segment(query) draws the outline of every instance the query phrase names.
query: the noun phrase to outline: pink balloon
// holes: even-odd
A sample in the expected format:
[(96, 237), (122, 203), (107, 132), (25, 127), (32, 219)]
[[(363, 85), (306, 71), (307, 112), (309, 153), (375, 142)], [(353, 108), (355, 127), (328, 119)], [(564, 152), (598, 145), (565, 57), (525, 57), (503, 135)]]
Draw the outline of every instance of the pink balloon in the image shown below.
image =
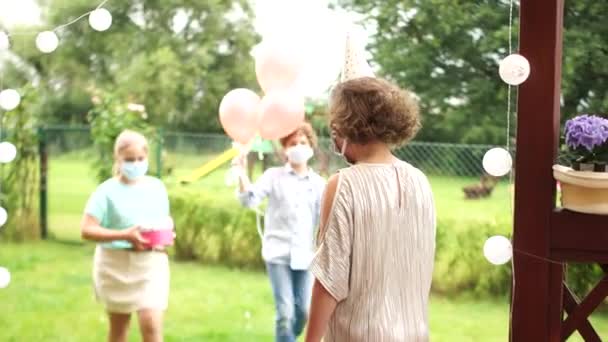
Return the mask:
[(273, 91), (286, 89), (292, 87), (295, 83), (299, 76), (303, 65), (301, 57), (295, 51), (284, 44), (280, 45), (276, 43), (271, 43), (265, 42), (260, 45), (255, 57), (255, 69), (258, 82), (265, 93)]
[(267, 94), (261, 101), (260, 106), (261, 119), (259, 129), (260, 135), (265, 139), (278, 139), (287, 135), (297, 129), (304, 120), (305, 116), (305, 106), (303, 97), (299, 96), (293, 92), (281, 91), (275, 91)]
[(259, 112), (258, 112), (260, 100), (259, 96), (251, 90), (240, 88), (228, 92), (221, 101), (219, 109), (219, 115), (221, 124), (226, 134), (239, 143), (245, 144), (249, 142), (255, 137), (259, 124)]

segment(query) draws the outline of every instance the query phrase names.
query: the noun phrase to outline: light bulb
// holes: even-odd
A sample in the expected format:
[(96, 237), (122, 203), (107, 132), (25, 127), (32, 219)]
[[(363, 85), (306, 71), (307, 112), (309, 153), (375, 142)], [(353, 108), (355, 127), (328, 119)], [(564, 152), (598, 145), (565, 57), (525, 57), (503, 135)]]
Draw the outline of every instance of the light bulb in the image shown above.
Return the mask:
[(502, 80), (506, 83), (510, 85), (516, 86), (521, 84), (526, 81), (530, 74), (530, 66), (529, 62), (526, 58), (521, 55), (517, 54), (511, 54), (501, 61), (499, 67), (499, 74)]
[(485, 171), (492, 176), (497, 177), (503, 176), (507, 174), (511, 171), (512, 165), (512, 158), (509, 152), (502, 148), (493, 148), (486, 152), (483, 158), (482, 164)]
[(112, 15), (108, 10), (103, 8), (99, 8), (90, 13), (89, 18), (89, 23), (92, 28), (97, 31), (105, 31), (111, 27), (112, 21)]
[(2, 267), (0, 267), (0, 289), (5, 288), (9, 285), (11, 278), (10, 272), (6, 268)]
[(36, 38), (36, 45), (39, 50), (44, 53), (51, 53), (56, 50), (58, 46), (59, 40), (58, 36), (52, 31), (45, 31), (38, 34)]
[(502, 265), (510, 261), (512, 257), (513, 253), (513, 249), (510, 240), (503, 236), (496, 235), (498, 236), (493, 236), (486, 240), (483, 248), (483, 252), (486, 259), (491, 263), (495, 265)]
[(1, 108), (7, 111), (10, 111), (16, 108), (20, 104), (21, 98), (20, 94), (15, 90), (13, 89), (6, 89), (0, 92), (0, 108)]
[(10, 45), (10, 42), (8, 34), (2, 31), (0, 31), (0, 51), (9, 49)]
[(2, 226), (7, 222), (8, 218), (8, 214), (6, 210), (4, 208), (0, 207), (0, 226)]
[(15, 159), (17, 152), (16, 146), (9, 142), (4, 142), (0, 143), (0, 163), (9, 163)]

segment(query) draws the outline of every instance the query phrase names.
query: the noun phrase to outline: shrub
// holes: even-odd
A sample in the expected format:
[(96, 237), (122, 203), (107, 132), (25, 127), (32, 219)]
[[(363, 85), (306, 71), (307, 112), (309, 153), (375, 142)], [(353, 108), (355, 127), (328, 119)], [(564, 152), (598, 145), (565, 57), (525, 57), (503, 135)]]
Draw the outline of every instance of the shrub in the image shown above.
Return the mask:
[[(172, 214), (175, 220), (177, 236), (174, 251), (176, 258), (183, 260), (196, 260), (208, 264), (220, 264), (233, 267), (262, 268), (261, 243), (255, 227), (255, 213), (240, 206), (235, 199), (218, 197), (213, 194), (175, 188), (171, 193)], [(495, 266), (487, 262), (483, 254), (483, 246), (488, 237), (499, 234), (510, 236), (509, 222), (501, 222), (468, 220), (440, 219), (437, 228), (435, 264), (433, 278), (433, 292), (450, 296), (466, 294), (482, 297), (509, 296), (511, 287), (511, 262), (501, 266)], [(601, 271), (598, 267), (591, 265), (573, 265), (569, 268), (568, 276), (570, 286), (578, 294), (585, 294), (600, 279)]]
[(182, 260), (197, 260), (209, 264), (221, 264), (231, 266), (253, 268), (261, 268), (263, 264), (261, 257), (261, 243), (255, 227), (255, 213), (241, 207), (236, 201), (220, 200), (211, 194), (180, 189), (171, 191), (171, 210), (175, 221), (176, 231), (176, 238), (174, 250), (176, 258)]

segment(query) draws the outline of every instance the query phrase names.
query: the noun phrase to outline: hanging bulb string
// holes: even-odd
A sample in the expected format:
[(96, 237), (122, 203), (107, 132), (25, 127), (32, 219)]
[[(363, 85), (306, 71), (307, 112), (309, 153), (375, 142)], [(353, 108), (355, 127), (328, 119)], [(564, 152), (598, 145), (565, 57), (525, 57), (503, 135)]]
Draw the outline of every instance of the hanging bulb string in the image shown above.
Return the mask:
[[(104, 0), (95, 7), (94, 9), (87, 12), (83, 14), (69, 22), (65, 24), (60, 25), (48, 31), (50, 31), (55, 32), (77, 23), (77, 22), (86, 17), (95, 11), (103, 7), (109, 0)], [(40, 33), (40, 31), (28, 31), (24, 32), (12, 33), (7, 32), (7, 36), (11, 37), (14, 36), (18, 36), (35, 35)]]

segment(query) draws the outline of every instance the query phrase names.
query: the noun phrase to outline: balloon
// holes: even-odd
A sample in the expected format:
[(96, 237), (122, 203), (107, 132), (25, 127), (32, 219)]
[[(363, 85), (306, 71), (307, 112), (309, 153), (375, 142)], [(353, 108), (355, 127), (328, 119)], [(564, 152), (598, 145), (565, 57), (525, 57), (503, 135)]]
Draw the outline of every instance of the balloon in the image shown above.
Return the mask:
[(92, 28), (97, 31), (105, 31), (111, 27), (112, 21), (112, 16), (108, 9), (100, 8), (93, 11), (89, 16), (89, 23)]
[(511, 260), (513, 253), (512, 246), (510, 240), (503, 236), (491, 236), (485, 243), (483, 249), (484, 255), (489, 262), (495, 265), (501, 265), (506, 263)]
[(265, 93), (275, 90), (284, 90), (293, 86), (298, 78), (302, 68), (302, 58), (298, 54), (296, 48), (292, 47), (286, 42), (281, 43), (277, 42), (265, 41), (258, 46), (255, 52), (255, 70), (258, 82)]
[(260, 106), (261, 119), (259, 131), (262, 138), (271, 140), (278, 139), (287, 135), (294, 131), (304, 121), (305, 115), (305, 106), (303, 97), (293, 92), (285, 91), (277, 91), (267, 94), (262, 100)]
[(502, 148), (493, 148), (486, 152), (484, 156), (482, 161), (483, 167), (487, 173), (495, 177), (500, 177), (505, 175), (511, 171), (512, 167), (512, 158), (509, 152)]
[(502, 80), (506, 83), (510, 85), (516, 86), (521, 84), (526, 81), (530, 74), (530, 65), (528, 60), (524, 57), (518, 54), (511, 54), (501, 61), (499, 67), (499, 74)]
[(258, 95), (252, 91), (244, 88), (239, 88), (231, 91), (226, 94), (222, 100), (219, 109), (220, 122), (226, 134), (239, 143), (246, 144), (254, 138), (258, 129), (259, 123), (259, 110), (260, 99)]

